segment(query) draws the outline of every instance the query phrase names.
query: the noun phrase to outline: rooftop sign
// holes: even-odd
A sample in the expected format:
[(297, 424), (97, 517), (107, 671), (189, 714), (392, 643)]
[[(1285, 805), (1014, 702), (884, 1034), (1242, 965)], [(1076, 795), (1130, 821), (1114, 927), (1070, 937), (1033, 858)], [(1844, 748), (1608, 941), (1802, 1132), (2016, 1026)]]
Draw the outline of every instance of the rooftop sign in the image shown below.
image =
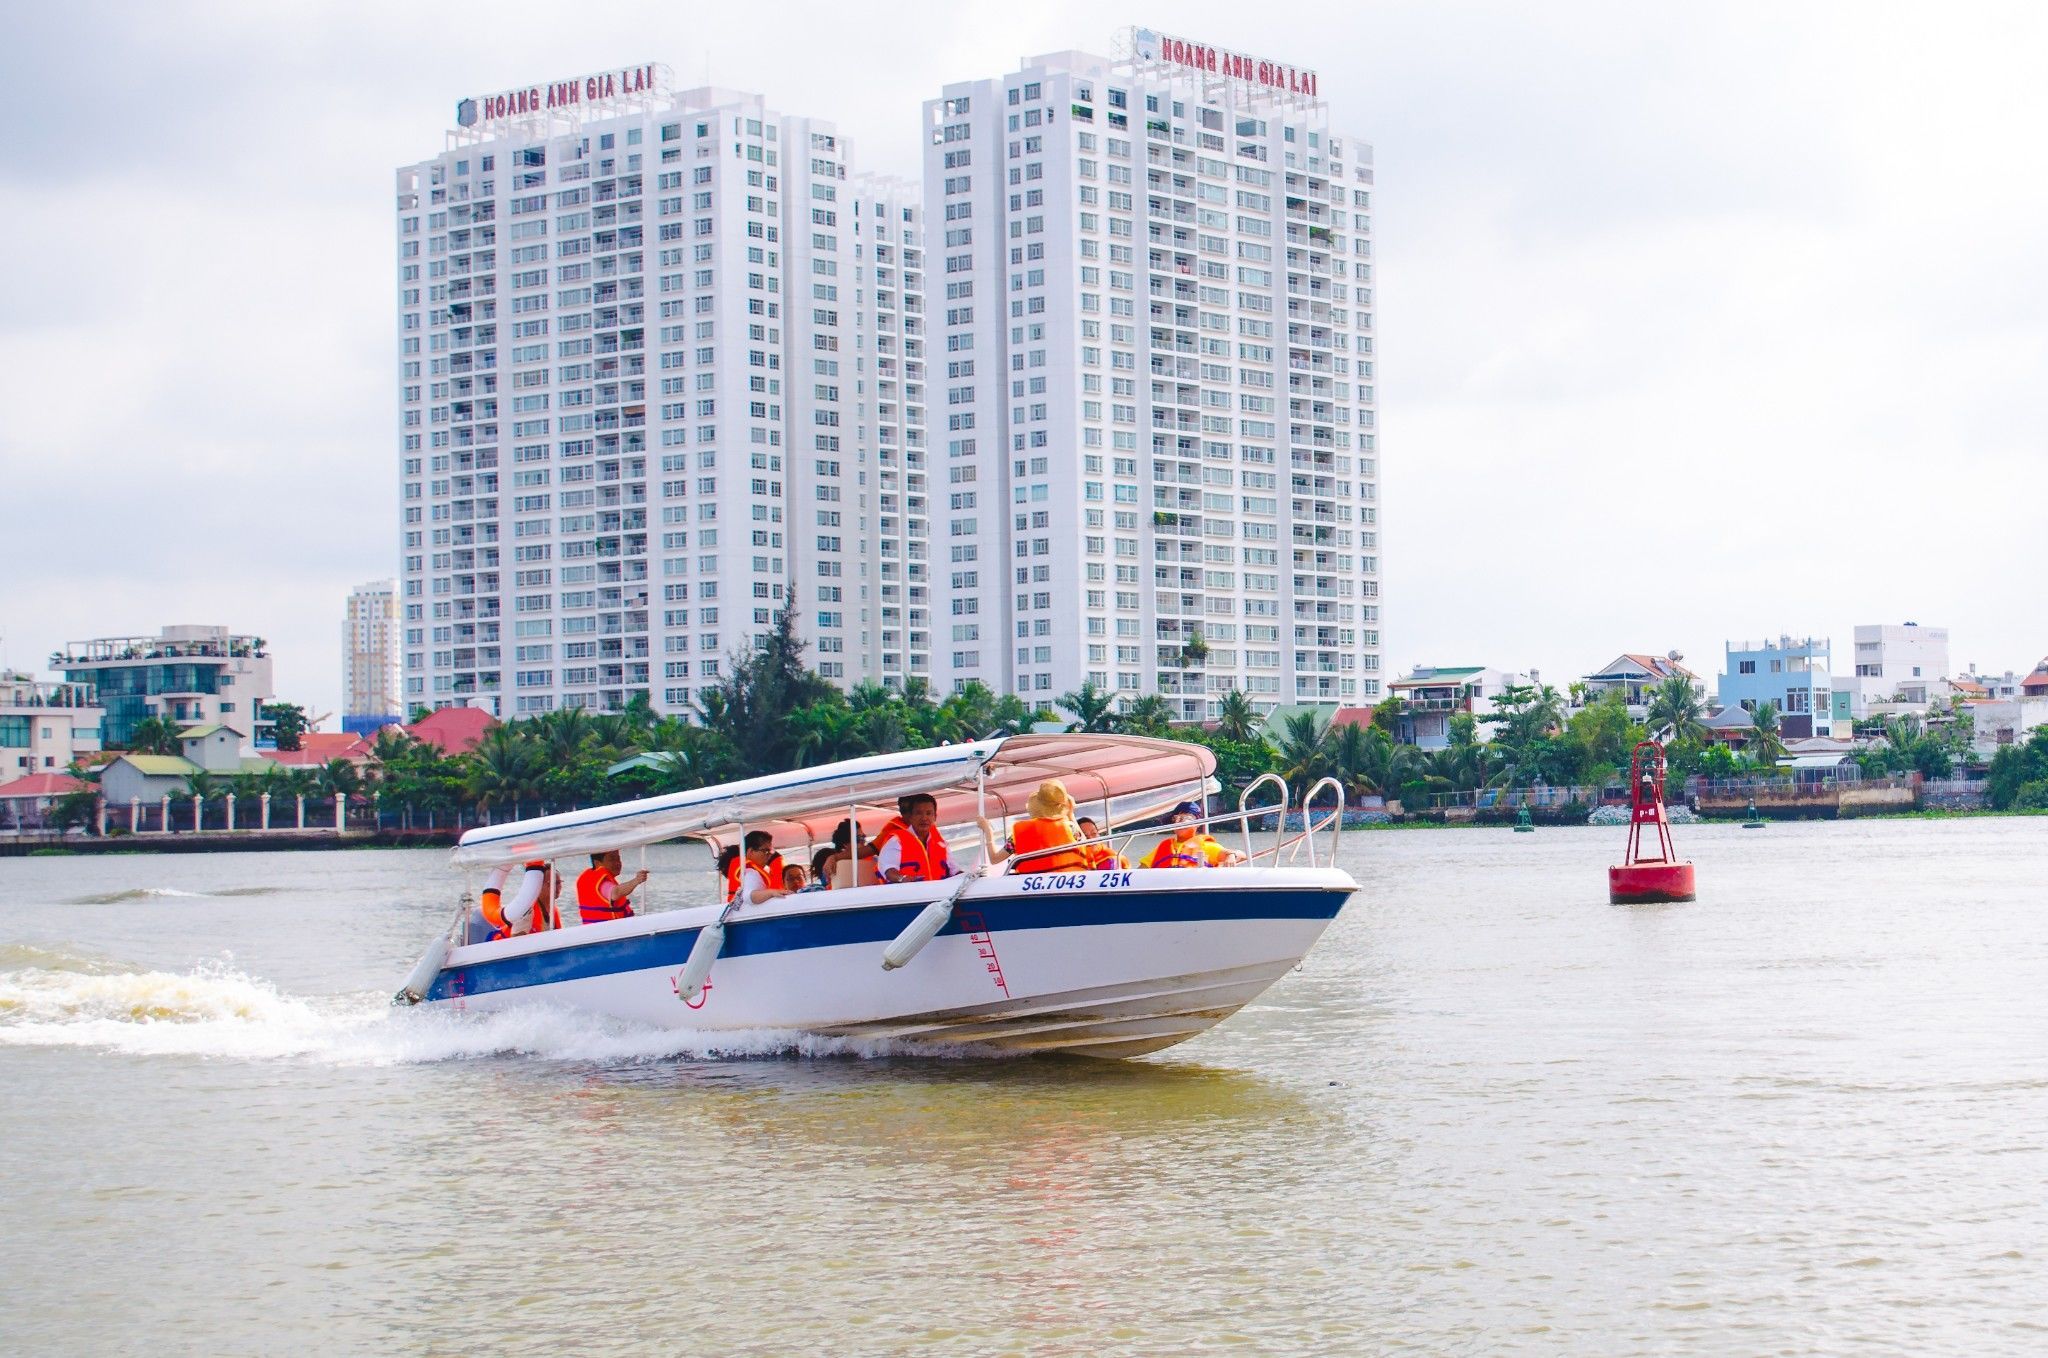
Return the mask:
[(457, 124), (466, 128), (504, 119), (559, 112), (580, 110), (584, 106), (627, 96), (661, 93), (666, 83), (665, 67), (649, 63), (463, 99), (457, 103)]
[(1280, 93), (1319, 97), (1317, 72), (1140, 28), (1134, 33), (1134, 48), (1138, 58), (1226, 77)]

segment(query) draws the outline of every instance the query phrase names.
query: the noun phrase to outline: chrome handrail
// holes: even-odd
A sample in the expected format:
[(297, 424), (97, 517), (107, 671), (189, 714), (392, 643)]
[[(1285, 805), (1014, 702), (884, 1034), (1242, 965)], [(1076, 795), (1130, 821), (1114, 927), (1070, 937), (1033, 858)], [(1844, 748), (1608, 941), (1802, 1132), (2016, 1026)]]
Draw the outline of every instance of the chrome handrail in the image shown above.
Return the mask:
[(1328, 814), (1332, 837), (1329, 853), (1330, 864), (1334, 867), (1341, 836), (1345, 798), (1343, 786), (1336, 778), (1326, 776), (1313, 785), (1305, 794), (1302, 804), (1304, 823), (1302, 839), (1307, 842), (1310, 868), (1318, 867), (1315, 839), (1318, 831), (1313, 808), (1315, 800), (1325, 787), (1329, 787), (1335, 802)]
[(1278, 866), (1278, 857), (1284, 833), (1290, 793), (1286, 780), (1276, 773), (1267, 772), (1241, 790), (1238, 807), (1238, 817), (1245, 844), (1247, 862), (1255, 865), (1257, 858), (1251, 839), (1249, 798), (1254, 791), (1270, 781), (1280, 787), (1280, 801), (1274, 809), (1277, 814), (1274, 846), (1272, 855), (1274, 866)]

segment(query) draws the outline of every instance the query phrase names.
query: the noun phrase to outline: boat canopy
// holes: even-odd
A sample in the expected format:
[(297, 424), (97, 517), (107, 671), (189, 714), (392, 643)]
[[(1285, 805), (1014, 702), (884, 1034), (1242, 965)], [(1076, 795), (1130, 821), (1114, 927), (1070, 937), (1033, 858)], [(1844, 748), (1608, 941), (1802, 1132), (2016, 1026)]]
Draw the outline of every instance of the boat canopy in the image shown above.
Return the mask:
[(834, 828), (856, 808), (863, 831), (873, 835), (895, 812), (896, 798), (918, 792), (936, 796), (942, 833), (963, 846), (972, 842), (977, 813), (996, 821), (1024, 814), (1026, 801), (1042, 780), (1061, 779), (1078, 804), (1081, 813), (1117, 827), (1159, 816), (1181, 801), (1200, 800), (1215, 789), (1213, 752), (1199, 745), (1131, 735), (1069, 733), (1023, 735), (879, 755), (634, 801), (483, 827), (464, 833), (452, 857), (458, 866), (486, 867), (630, 848), (682, 837), (701, 838), (717, 850), (754, 830), (767, 830), (781, 848), (829, 843)]

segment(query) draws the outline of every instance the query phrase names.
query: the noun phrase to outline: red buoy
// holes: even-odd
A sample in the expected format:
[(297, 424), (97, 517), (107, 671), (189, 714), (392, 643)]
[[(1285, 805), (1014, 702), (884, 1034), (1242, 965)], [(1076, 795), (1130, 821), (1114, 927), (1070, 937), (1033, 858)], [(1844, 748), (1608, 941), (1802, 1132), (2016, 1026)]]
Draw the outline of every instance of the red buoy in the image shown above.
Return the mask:
[[(1614, 904), (1677, 902), (1693, 901), (1696, 896), (1693, 864), (1676, 859), (1663, 794), (1666, 761), (1660, 743), (1645, 740), (1635, 747), (1631, 763), (1631, 820), (1625, 863), (1609, 868), (1610, 902)], [(1645, 854), (1640, 838), (1644, 824), (1655, 824), (1657, 837), (1653, 852)]]

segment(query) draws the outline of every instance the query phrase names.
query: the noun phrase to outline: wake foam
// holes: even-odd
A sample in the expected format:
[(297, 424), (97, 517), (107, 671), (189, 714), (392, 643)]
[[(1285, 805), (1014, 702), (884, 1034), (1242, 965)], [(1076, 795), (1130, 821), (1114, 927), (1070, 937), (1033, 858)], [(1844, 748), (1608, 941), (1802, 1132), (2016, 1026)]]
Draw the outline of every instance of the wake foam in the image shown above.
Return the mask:
[[(107, 905), (154, 899), (210, 899), (210, 893), (190, 891), (161, 887), (143, 887), (75, 897), (70, 903), (85, 905)], [(225, 892), (219, 894), (242, 894)]]
[(688, 1060), (981, 1055), (881, 1040), (838, 1038), (782, 1030), (745, 1030), (708, 1033), (648, 1028), (540, 1005), (482, 1014), (392, 1008), (383, 992), (312, 998), (289, 995), (236, 969), (231, 958), (203, 963), (189, 972), (144, 971), (26, 948), (0, 950), (0, 1047), (83, 1047), (121, 1054), (251, 1060), (300, 1060), (339, 1065), (387, 1066), (506, 1056), (570, 1063), (609, 1065)]

